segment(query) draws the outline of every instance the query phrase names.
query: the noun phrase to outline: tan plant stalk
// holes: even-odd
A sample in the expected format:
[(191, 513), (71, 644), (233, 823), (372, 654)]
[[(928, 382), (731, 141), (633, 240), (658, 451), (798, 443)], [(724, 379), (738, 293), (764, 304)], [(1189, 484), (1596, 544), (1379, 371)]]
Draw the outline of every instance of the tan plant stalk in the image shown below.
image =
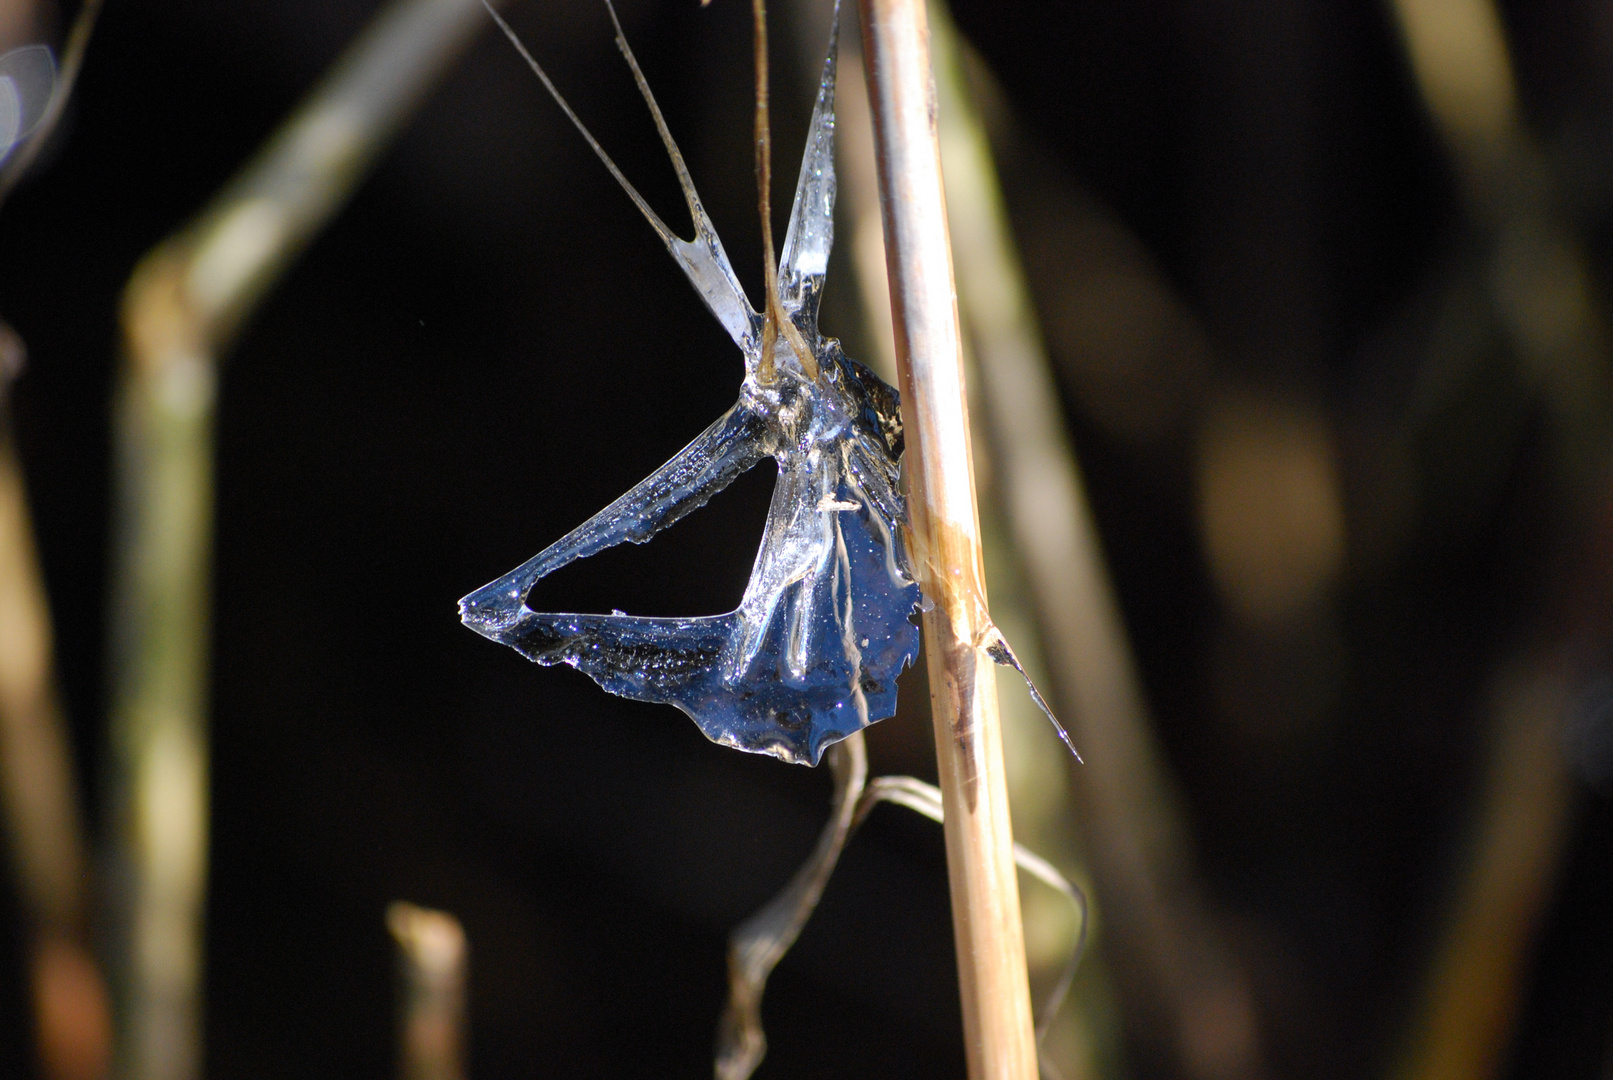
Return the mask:
[(973, 1080), (1031, 1080), (1037, 1065), (998, 716), (994, 665), (980, 650), (992, 628), (984, 603), (984, 581), (969, 439), (968, 412), (935, 118), (935, 88), (929, 54), (927, 14), (922, 0), (862, 0), (860, 11), (874, 128), (903, 413), (914, 555), (925, 595), (932, 604), (923, 621), (941, 787), (969, 1074)]
[(983, 124), (963, 84), (961, 42), (950, 24), (937, 19), (934, 32), (942, 150), (963, 320), (973, 351), (1000, 504), (1028, 579), (1051, 676), (1051, 691), (1088, 763), (1074, 771), (1082, 827), (1110, 940), (1120, 954), (1136, 958), (1136, 977), (1167, 1013), (1170, 1042), (1189, 1077), (1258, 1076), (1261, 1054), (1252, 994), (1208, 913), (1195, 873), (1190, 831), (1153, 726), (1076, 455), (1059, 405), (1060, 397), (1017, 252)]

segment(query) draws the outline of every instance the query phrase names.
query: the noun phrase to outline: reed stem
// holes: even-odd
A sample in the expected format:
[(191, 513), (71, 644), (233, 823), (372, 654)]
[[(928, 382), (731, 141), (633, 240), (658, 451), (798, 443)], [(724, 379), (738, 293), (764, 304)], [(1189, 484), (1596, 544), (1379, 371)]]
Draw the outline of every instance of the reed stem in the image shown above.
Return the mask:
[(943, 804), (968, 1069), (971, 1080), (1033, 1080), (1037, 1063), (999, 725), (994, 666), (978, 647), (991, 627), (987, 609), (970, 446), (967, 401), (940, 162), (927, 16), (923, 0), (860, 0), (864, 53), (873, 119), (904, 424), (914, 554), (922, 588), (933, 605), (923, 621)]

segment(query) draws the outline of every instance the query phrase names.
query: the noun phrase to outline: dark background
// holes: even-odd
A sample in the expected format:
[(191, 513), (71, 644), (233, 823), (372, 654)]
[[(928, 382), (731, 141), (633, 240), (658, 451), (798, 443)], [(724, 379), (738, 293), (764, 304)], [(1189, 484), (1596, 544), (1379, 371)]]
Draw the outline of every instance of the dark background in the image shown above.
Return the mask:
[[(650, 233), (503, 42), (486, 33), (258, 314), (229, 358), (219, 400), (212, 857), (207, 946), (207, 1073), (215, 1077), (376, 1077), (392, 1070), (392, 954), (381, 913), (397, 897), (455, 912), (471, 939), (475, 1076), (705, 1076), (724, 988), (724, 935), (782, 884), (822, 823), (828, 777), (710, 746), (675, 710), (608, 698), (578, 673), (536, 668), (459, 627), (453, 601), (533, 554), (660, 464), (733, 400), (739, 359)], [(1186, 433), (1128, 442), (1091, 419), (1072, 378), (1067, 403), (1149, 693), (1188, 804), (1212, 898), (1268, 944), (1248, 959), (1283, 1077), (1371, 1076), (1381, 1071), (1401, 1028), (1453, 866), (1454, 836), (1476, 789), (1484, 676), (1561, 591), (1554, 558), (1585, 525), (1543, 495), (1547, 430), (1526, 399), (1488, 466), (1496, 477), (1455, 524), (1429, 511), (1389, 573), (1345, 581), (1338, 600), (1351, 661), (1331, 735), (1318, 751), (1273, 763), (1217, 718), (1208, 653), (1218, 609), (1198, 545)], [(958, 2), (956, 18), (1005, 86), (1020, 155), (1106, 205), (1150, 253), (1206, 334), (1218, 373), (1245, 385), (1304, 388), (1325, 406), (1346, 444), (1361, 402), (1400, 392), (1418, 359), (1383, 343), (1435, 278), (1466, 257), (1475, 234), (1384, 7), (1355, 0)], [(57, 631), (59, 665), (92, 821), (104, 711), (111, 396), (119, 293), (138, 257), (192, 214), (249, 155), (377, 7), (371, 0), (109, 0), (70, 113), (46, 160), (0, 216), (0, 308), (29, 344), (30, 361), (12, 396)], [(766, 1076), (962, 1076), (962, 1057), (940, 831), (895, 814), (874, 818), (768, 991)], [(624, 0), (620, 13), (726, 244), (754, 296), (759, 254), (750, 163), (748, 5)], [(1559, 883), (1534, 951), (1511, 1075), (1603, 1078), (1613, 1029), (1613, 800), (1583, 784)], [(545, 608), (681, 615), (730, 610), (743, 590), (771, 485), (767, 465), (649, 547), (608, 552), (543, 585)], [(1613, 19), (1577, 1), (1506, 12), (1528, 119), (1547, 146), (1576, 148), (1580, 182), (1596, 191), (1613, 95)], [(672, 222), (677, 192), (598, 9), (527, 0), (512, 17), (599, 139)], [(0, 937), (0, 1073), (30, 1069), (17, 942)], [(877, 767), (927, 772), (921, 681), (873, 743)], [(1008, 196), (1039, 298), (1054, 292), (1059, 265), (1010, 169)], [(808, 104), (800, 78), (776, 87), (778, 174), (791, 178)], [(1600, 274), (1608, 235), (1593, 203), (1580, 220)]]

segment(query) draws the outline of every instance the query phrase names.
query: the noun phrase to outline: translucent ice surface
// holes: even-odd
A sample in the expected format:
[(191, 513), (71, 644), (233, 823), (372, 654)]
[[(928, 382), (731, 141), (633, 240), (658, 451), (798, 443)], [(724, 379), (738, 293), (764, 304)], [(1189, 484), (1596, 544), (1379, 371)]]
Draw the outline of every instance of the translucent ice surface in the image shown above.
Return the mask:
[[(918, 630), (911, 620), (919, 599), (900, 536), (905, 511), (897, 480), (902, 440), (897, 393), (817, 331), (818, 301), (833, 239), (835, 39), (832, 33), (779, 269), (781, 306), (813, 353), (819, 376), (812, 380), (781, 334), (770, 365), (762, 364), (763, 321), (740, 287), (618, 24), (617, 37), (667, 147), (695, 224), (695, 240), (681, 240), (652, 212), (584, 128), (518, 40), (516, 46), (657, 232), (701, 296), (744, 353), (746, 374), (737, 404), (651, 476), (526, 564), (460, 600), (461, 617), (468, 626), (542, 664), (569, 663), (616, 695), (677, 705), (716, 743), (814, 765), (828, 746), (895, 711), (897, 675), (918, 653)], [(641, 543), (697, 508), (766, 456), (777, 460), (779, 472), (762, 541), (741, 606), (726, 615), (690, 618), (540, 613), (526, 604), (536, 582), (569, 563), (625, 541)]]

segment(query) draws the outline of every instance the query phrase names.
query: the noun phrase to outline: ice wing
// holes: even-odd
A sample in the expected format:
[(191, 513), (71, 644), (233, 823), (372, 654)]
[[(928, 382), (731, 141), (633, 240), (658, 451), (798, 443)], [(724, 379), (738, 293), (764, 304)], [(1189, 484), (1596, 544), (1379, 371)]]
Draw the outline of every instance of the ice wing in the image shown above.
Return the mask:
[(484, 636), (513, 645), (506, 635), (525, 611), (525, 598), (538, 580), (572, 562), (624, 542), (642, 543), (703, 505), (766, 455), (767, 421), (742, 405), (736, 405), (664, 465), (593, 517), (517, 569), (461, 599), (461, 621)]
[(807, 331), (815, 331), (819, 298), (833, 242), (833, 210), (836, 192), (834, 165), (834, 113), (839, 5), (837, 0), (826, 59), (807, 139), (790, 220), (780, 260), (779, 280), (780, 298), (787, 312)]
[(608, 692), (638, 700), (677, 705), (716, 743), (814, 766), (828, 746), (896, 711), (896, 678), (918, 652), (918, 629), (909, 620), (919, 589), (894, 568), (903, 562), (897, 536), (853, 478), (845, 475), (826, 486), (800, 469), (793, 478), (781, 477), (751, 584), (739, 609), (726, 615), (691, 618), (648, 618), (620, 615), (538, 613), (521, 604), (493, 632), (476, 627), (542, 665), (567, 664), (585, 673)]

